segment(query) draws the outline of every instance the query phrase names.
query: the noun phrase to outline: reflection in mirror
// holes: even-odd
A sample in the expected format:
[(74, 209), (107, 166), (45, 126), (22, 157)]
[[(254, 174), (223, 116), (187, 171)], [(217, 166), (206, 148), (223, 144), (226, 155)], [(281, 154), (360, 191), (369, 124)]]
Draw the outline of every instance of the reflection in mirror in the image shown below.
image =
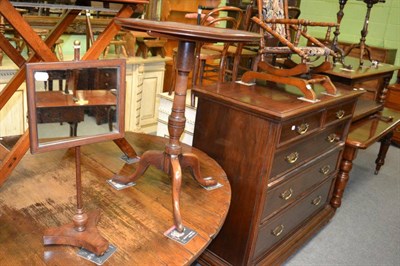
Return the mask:
[[(27, 75), (28, 95), (30, 100), (29, 109), (30, 118), (31, 142), (32, 153), (44, 148), (49, 151), (51, 146), (62, 144), (71, 147), (89, 143), (106, 138), (113, 139), (117, 138), (116, 133), (120, 138), (123, 133), (123, 127), (124, 120), (120, 113), (124, 108), (122, 103), (124, 97), (125, 61), (121, 60), (103, 60), (99, 61), (78, 61), (64, 62), (27, 64)], [(78, 144), (72, 145), (77, 140)], [(37, 142), (33, 147), (32, 142)]]

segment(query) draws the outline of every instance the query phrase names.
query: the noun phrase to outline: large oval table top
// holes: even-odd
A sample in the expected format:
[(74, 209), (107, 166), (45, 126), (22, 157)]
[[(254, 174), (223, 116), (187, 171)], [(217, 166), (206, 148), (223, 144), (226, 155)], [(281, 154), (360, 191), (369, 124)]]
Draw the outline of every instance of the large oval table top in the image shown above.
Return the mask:
[[(114, 173), (125, 167), (128, 172), (133, 171), (135, 165), (126, 165), (120, 158), (122, 153), (112, 141), (92, 144), (81, 147), (83, 198), (85, 211), (100, 209), (102, 213), (98, 228), (101, 234), (112, 244), (117, 247), (116, 252), (103, 265), (188, 265), (196, 259), (219, 231), (226, 217), (230, 203), (231, 191), (225, 173), (215, 161), (199, 150), (183, 145), (183, 151), (193, 153), (200, 158), (202, 175), (211, 176), (224, 186), (220, 188), (209, 191), (201, 187), (191, 176), (188, 170), (184, 170), (181, 194), (181, 211), (184, 225), (195, 230), (198, 234), (185, 246), (164, 236), (164, 232), (173, 226), (171, 183), (169, 176), (151, 166), (137, 182), (136, 186), (118, 191), (106, 183)], [(70, 222), (76, 210), (74, 149), (66, 149), (33, 155), (27, 153), (7, 181), (0, 189), (0, 265), (95, 265), (77, 255), (78, 248), (69, 246), (43, 246), (42, 238), (44, 229)], [(126, 132), (126, 138), (140, 155), (145, 150), (163, 150), (167, 139), (148, 135)]]
[(140, 19), (126, 18), (114, 18), (116, 23), (127, 29), (145, 31), (150, 35), (164, 37), (172, 39), (191, 41), (216, 42), (252, 42), (259, 41), (262, 35), (255, 33), (246, 31), (204, 26), (167, 21), (156, 21)]

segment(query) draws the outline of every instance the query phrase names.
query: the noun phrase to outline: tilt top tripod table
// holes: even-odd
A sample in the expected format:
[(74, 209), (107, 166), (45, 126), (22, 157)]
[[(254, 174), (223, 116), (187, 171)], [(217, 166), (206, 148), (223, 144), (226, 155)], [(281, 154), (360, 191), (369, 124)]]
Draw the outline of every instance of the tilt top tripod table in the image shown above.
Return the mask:
[(151, 165), (152, 165), (172, 176), (172, 190), (173, 210), (175, 229), (179, 232), (183, 232), (184, 228), (182, 222), (179, 199), (182, 179), (182, 168), (189, 167), (192, 171), (194, 177), (201, 185), (206, 187), (216, 185), (216, 181), (211, 178), (202, 178), (200, 174), (199, 160), (194, 154), (188, 153), (182, 154), (181, 144), (179, 140), (185, 128), (185, 105), (188, 77), (189, 72), (193, 69), (195, 56), (194, 53), (197, 41), (206, 42), (247, 42), (258, 41), (261, 37), (259, 34), (243, 31), (184, 24), (175, 22), (164, 22), (136, 19), (116, 18), (115, 22), (125, 28), (131, 30), (147, 31), (148, 34), (153, 36), (179, 40), (176, 61), (177, 72), (172, 110), (168, 120), (169, 141), (165, 147), (165, 151), (146, 151), (141, 157), (135, 172), (131, 176), (115, 175), (113, 181), (124, 184), (137, 180), (146, 170)]

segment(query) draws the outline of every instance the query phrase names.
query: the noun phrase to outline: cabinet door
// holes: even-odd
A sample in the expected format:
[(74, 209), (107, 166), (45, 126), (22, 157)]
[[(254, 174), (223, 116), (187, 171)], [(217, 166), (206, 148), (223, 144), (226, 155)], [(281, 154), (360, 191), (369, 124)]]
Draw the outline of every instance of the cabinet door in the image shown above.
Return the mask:
[(13, 95), (4, 107), (0, 111), (0, 136), (2, 137), (7, 136), (20, 135), (24, 133), (27, 128), (26, 120), (27, 112), (25, 97), (25, 89), (18, 89)]
[(163, 83), (164, 77), (164, 72), (162, 71), (146, 72), (145, 70), (144, 74), (142, 96), (140, 112), (140, 122), (141, 130), (146, 133), (152, 133), (156, 132), (157, 128), (157, 121), (158, 113), (159, 99), (157, 95), (162, 92)]

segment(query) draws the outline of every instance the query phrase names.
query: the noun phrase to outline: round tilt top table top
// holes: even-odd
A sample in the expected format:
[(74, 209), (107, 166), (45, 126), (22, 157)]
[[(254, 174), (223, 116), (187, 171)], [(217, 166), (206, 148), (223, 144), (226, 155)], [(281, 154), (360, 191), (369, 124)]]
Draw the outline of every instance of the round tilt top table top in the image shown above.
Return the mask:
[(156, 21), (140, 19), (126, 18), (115, 18), (115, 22), (124, 28), (134, 30), (146, 31), (149, 35), (171, 39), (191, 41), (221, 42), (225, 41), (234, 42), (251, 42), (258, 41), (261, 37), (261, 35), (256, 33), (245, 31), (228, 29), (224, 28), (211, 27), (167, 21)]

